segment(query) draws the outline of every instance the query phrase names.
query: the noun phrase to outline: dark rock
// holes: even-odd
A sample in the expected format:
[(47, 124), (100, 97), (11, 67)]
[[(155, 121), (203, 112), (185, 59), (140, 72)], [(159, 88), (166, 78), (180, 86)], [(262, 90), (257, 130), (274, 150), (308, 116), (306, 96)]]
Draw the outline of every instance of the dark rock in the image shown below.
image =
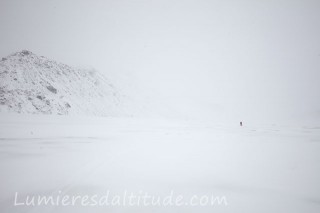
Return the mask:
[(27, 50), (23, 50), (20, 52), (24, 55), (28, 55), (32, 53), (31, 52)]
[(37, 98), (41, 100), (45, 99), (44, 98), (43, 96), (38, 95)]
[(51, 86), (47, 86), (47, 89), (53, 93), (56, 94), (57, 93), (57, 89), (50, 85)]

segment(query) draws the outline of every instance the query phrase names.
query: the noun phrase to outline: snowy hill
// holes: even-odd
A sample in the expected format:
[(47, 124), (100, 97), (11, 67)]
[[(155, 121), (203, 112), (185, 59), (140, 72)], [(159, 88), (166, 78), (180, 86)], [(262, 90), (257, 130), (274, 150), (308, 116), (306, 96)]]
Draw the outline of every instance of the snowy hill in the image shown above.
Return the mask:
[(86, 70), (73, 68), (69, 66), (46, 58), (42, 56), (38, 56), (27, 50), (22, 51), (1, 59), (0, 64), (0, 111), (5, 112), (31, 113), (34, 114), (57, 114), (64, 115), (68, 114), (85, 115), (112, 116), (120, 114), (120, 95), (113, 86), (105, 77), (94, 70)]

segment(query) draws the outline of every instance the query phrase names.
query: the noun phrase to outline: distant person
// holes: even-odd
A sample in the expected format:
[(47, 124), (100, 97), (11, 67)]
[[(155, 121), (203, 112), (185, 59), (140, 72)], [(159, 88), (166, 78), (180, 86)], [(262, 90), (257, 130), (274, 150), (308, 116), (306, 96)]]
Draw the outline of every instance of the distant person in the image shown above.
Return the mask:
[(241, 120), (240, 122), (240, 126), (243, 126), (243, 124)]

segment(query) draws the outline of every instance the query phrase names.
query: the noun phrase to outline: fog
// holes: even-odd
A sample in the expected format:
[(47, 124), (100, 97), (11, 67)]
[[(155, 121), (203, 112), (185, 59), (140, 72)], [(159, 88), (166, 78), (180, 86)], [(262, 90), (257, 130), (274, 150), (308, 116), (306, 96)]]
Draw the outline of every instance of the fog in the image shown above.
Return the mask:
[(130, 1), (119, 0), (113, 1), (58, 0), (54, 1), (32, 0), (1, 0), (0, 5), (0, 55), (4, 57), (11, 53), (25, 49), (74, 66), (93, 67), (103, 73), (127, 94), (140, 100), (139, 104), (146, 104), (146, 107), (164, 115), (188, 117), (200, 117), (212, 120), (216, 119), (253, 122), (264, 121), (268, 122), (318, 120), (320, 115), (320, 85), (318, 81), (320, 77), (320, 1), (303, 0), (257, 1), (205, 1), (201, 0), (187, 1), (150, 1), (146, 0)]
[[(320, 70), (320, 0), (312, 0), (140, 0), (0, 0), (0, 212), (78, 212), (164, 212), (198, 212), (265, 212), (318, 213), (320, 208)], [(164, 198), (172, 192), (184, 198), (181, 204), (163, 205), (128, 205), (124, 202), (113, 206), (97, 204), (91, 198), (103, 197), (109, 193), (125, 201), (127, 191), (142, 198), (144, 192)], [(210, 198), (225, 197), (226, 205), (200, 205), (202, 200)], [(63, 205), (63, 199), (80, 196), (81, 203)], [(54, 197), (55, 203), (40, 203), (40, 197)], [(193, 206), (192, 197), (200, 197), (200, 202)], [(55, 61), (75, 67), (71, 68)]]

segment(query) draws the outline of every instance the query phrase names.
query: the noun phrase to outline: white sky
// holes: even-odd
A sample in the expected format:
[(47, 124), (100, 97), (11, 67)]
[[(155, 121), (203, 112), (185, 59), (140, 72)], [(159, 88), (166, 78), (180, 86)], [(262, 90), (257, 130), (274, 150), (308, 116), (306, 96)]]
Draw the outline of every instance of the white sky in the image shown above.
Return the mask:
[(139, 89), (136, 93), (155, 91), (159, 94), (150, 98), (166, 100), (174, 105), (186, 107), (188, 111), (200, 112), (202, 106), (214, 114), (222, 112), (241, 120), (247, 117), (261, 118), (266, 117), (276, 119), (283, 115), (292, 116), (307, 112), (320, 114), (320, 28), (320, 0), (236, 0), (232, 1), (176, 0), (86, 0), (0, 0), (0, 56), (4, 57), (11, 53), (25, 49), (73, 66), (91, 66), (113, 79), (119, 85), (133, 85)]

